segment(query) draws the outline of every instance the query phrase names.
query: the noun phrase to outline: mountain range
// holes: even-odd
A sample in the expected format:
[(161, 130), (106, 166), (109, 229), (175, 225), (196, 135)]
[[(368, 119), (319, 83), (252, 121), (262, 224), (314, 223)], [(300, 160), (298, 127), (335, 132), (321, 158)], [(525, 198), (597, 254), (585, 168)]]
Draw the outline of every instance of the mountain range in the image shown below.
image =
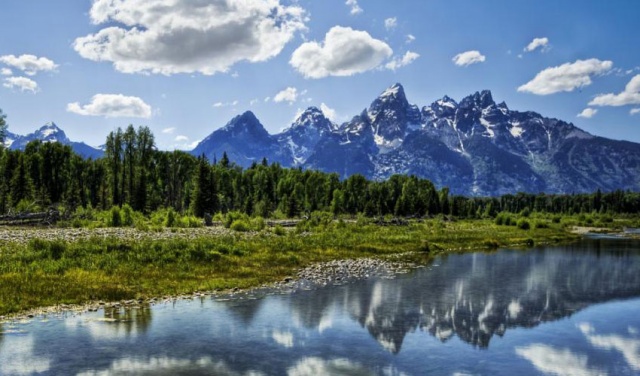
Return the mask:
[(66, 136), (65, 132), (61, 129), (53, 122), (49, 122), (44, 125), (34, 132), (24, 136), (15, 134), (10, 132), (7, 132), (5, 140), (5, 146), (12, 150), (23, 150), (29, 142), (37, 140), (44, 142), (59, 142), (65, 145), (69, 145), (73, 151), (84, 158), (89, 158), (96, 159), (102, 157), (104, 153), (103, 150), (90, 146), (82, 142), (76, 142), (72, 141)]
[[(245, 168), (265, 158), (271, 163), (276, 162), (286, 167), (298, 167), (338, 173), (343, 178), (360, 173), (369, 179), (384, 180), (395, 174), (410, 174), (429, 179), (438, 187), (448, 186), (453, 194), (476, 196), (494, 196), (519, 192), (573, 193), (617, 190), (640, 190), (640, 144), (594, 136), (568, 122), (543, 116), (535, 112), (510, 110), (504, 102), (496, 104), (490, 91), (477, 92), (458, 101), (446, 96), (426, 106), (420, 107), (409, 103), (402, 85), (395, 84), (382, 92), (366, 109), (343, 124), (332, 123), (319, 108), (311, 107), (301, 113), (293, 123), (279, 134), (270, 135), (255, 115), (249, 111), (237, 116), (202, 140), (190, 153), (197, 156), (203, 155), (213, 161), (226, 153), (231, 161)], [(9, 135), (10, 149), (22, 148), (30, 140), (58, 141), (70, 145), (81, 155), (94, 158), (102, 155), (102, 151), (81, 143), (71, 142), (55, 124), (49, 123), (28, 136)]]
[(287, 129), (277, 135), (269, 135), (253, 113), (247, 112), (235, 118), (203, 140), (191, 153), (214, 159), (226, 152), (231, 160), (244, 167), (265, 158), (283, 165), (338, 173), (343, 179), (356, 173), (378, 181), (396, 174), (410, 174), (429, 179), (438, 187), (448, 186), (452, 193), (475, 196), (492, 196), (520, 192), (572, 193), (617, 190), (640, 190), (640, 144), (597, 137), (561, 120), (544, 117), (538, 113), (511, 110), (504, 102), (496, 104), (490, 91), (477, 92), (457, 102), (446, 96), (422, 108), (408, 102), (402, 85), (396, 84), (386, 90), (358, 115), (340, 125), (332, 123), (319, 109), (312, 107), (303, 112)]

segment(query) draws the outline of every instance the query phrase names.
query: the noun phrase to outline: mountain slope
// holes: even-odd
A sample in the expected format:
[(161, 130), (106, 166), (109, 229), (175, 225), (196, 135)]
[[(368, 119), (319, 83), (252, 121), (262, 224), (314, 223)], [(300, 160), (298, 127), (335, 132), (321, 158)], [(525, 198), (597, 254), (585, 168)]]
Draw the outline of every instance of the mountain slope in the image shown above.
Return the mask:
[(210, 160), (220, 159), (225, 152), (230, 160), (243, 167), (248, 167), (255, 162), (260, 162), (264, 157), (270, 162), (277, 162), (286, 165), (291, 165), (292, 157), (288, 150), (280, 146), (276, 138), (268, 133), (252, 112), (248, 111), (235, 117), (223, 127), (213, 132), (199, 143), (190, 153), (197, 156), (203, 155)]
[(5, 142), (5, 146), (12, 150), (23, 150), (29, 142), (37, 140), (44, 142), (59, 142), (65, 145), (69, 145), (73, 151), (84, 158), (91, 158), (96, 159), (102, 157), (104, 153), (102, 150), (92, 147), (82, 142), (76, 142), (72, 141), (66, 136), (65, 132), (61, 129), (53, 122), (49, 122), (44, 125), (34, 132), (24, 136), (18, 135), (8, 132)]

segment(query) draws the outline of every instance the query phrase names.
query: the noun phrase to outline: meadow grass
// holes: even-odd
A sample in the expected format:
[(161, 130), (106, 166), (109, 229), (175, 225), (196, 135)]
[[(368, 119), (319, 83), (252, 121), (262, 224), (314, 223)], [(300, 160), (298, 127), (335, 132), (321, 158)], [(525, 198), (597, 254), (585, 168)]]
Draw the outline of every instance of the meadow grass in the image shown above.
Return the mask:
[(545, 226), (524, 229), (518, 226), (497, 225), (494, 220), (469, 220), (452, 222), (435, 219), (411, 223), (406, 226), (378, 226), (361, 219), (356, 222), (304, 223), (294, 230), (285, 231), (281, 228), (267, 228), (253, 233), (237, 232), (222, 236), (200, 237), (196, 239), (172, 239), (154, 240), (152, 231), (140, 239), (99, 238), (71, 241), (32, 239), (28, 244), (8, 243), (0, 245), (0, 316), (33, 308), (62, 304), (79, 304), (91, 301), (114, 301), (184, 294), (196, 291), (217, 291), (235, 288), (248, 288), (278, 281), (313, 263), (366, 257), (383, 258), (393, 257), (418, 262), (427, 262), (437, 254), (496, 248), (502, 246), (523, 246), (572, 240), (576, 237), (567, 231), (562, 223), (555, 223), (550, 219), (535, 219), (545, 222)]

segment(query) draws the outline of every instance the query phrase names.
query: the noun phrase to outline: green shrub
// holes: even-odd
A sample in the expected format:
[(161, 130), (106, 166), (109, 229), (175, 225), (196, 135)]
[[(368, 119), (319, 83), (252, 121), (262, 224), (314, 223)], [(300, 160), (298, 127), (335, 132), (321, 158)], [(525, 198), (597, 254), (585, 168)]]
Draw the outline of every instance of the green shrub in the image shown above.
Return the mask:
[(258, 216), (250, 220), (250, 224), (252, 229), (255, 231), (259, 231), (263, 230), (266, 226), (266, 223), (263, 217)]
[(549, 226), (547, 222), (543, 221), (536, 221), (534, 224), (534, 228), (537, 229), (544, 229), (549, 228)]
[(167, 211), (165, 222), (166, 223), (164, 223), (166, 227), (172, 227), (176, 226), (176, 215), (175, 211), (171, 208)]
[(517, 221), (517, 227), (520, 229), (525, 230), (529, 230), (531, 226), (530, 225), (529, 221), (528, 221), (524, 219), (521, 219)]
[(127, 204), (123, 205), (121, 212), (122, 222), (123, 226), (129, 226), (129, 227), (134, 225), (134, 212), (132, 208)]
[(520, 212), (520, 216), (524, 217), (526, 218), (530, 216), (531, 212), (529, 208), (527, 207)]
[(246, 232), (250, 231), (250, 225), (245, 220), (241, 219), (237, 219), (230, 225), (230, 229), (234, 231), (241, 232)]
[(107, 225), (111, 227), (121, 227), (122, 225), (122, 221), (120, 209), (118, 206), (113, 206), (110, 211), (110, 215), (108, 220)]
[(282, 236), (286, 235), (286, 230), (282, 226), (278, 224), (273, 229), (273, 233), (278, 236)]

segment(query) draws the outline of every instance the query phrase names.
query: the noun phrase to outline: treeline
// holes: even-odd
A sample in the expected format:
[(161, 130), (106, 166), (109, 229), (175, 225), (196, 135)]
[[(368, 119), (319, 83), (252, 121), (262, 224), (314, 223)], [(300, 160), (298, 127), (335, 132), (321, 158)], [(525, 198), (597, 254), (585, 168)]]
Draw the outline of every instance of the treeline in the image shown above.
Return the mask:
[(199, 217), (220, 212), (238, 211), (251, 215), (266, 217), (296, 217), (315, 211), (327, 211), (336, 214), (379, 216), (386, 215), (423, 217), (443, 214), (466, 218), (494, 217), (500, 212), (520, 212), (524, 210), (564, 214), (599, 212), (618, 213), (638, 213), (640, 209), (640, 193), (620, 191), (588, 194), (558, 195), (520, 193), (494, 198), (472, 198), (450, 195), (448, 188), (437, 189), (430, 181), (413, 176), (395, 175), (385, 181), (369, 181), (359, 174), (340, 181), (338, 174), (282, 167), (264, 160), (245, 169), (231, 163), (225, 154), (213, 163), (181, 151), (160, 151), (156, 149), (153, 135), (148, 127), (129, 127), (124, 130), (118, 129), (107, 136), (105, 156), (99, 160), (84, 159), (74, 153), (70, 147), (57, 143), (31, 142), (23, 152), (0, 149), (0, 213), (44, 210), (51, 206), (60, 206), (71, 212), (80, 207), (107, 210), (114, 206), (126, 205), (145, 214), (167, 207), (182, 213), (189, 212)]

